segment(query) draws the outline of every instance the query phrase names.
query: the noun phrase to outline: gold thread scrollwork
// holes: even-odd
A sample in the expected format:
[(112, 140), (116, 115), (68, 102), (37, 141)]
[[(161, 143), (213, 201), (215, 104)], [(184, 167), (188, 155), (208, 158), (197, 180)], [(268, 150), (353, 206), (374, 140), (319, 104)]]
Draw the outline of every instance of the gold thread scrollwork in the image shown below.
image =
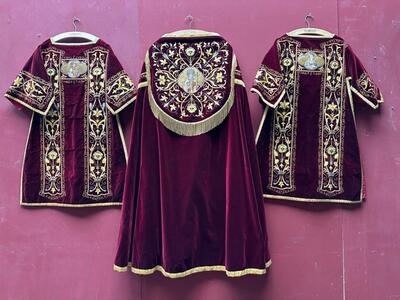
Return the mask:
[(342, 42), (338, 41), (332, 41), (324, 44), (325, 68), (325, 73), (323, 78), (321, 96), (320, 130), (319, 145), (319, 183), (318, 192), (329, 196), (333, 196), (343, 192), (343, 155), (344, 123), (344, 111), (345, 107), (344, 94), (344, 46)]
[(128, 98), (132, 98), (135, 91), (134, 84), (128, 76), (124, 71), (121, 71), (108, 79), (107, 92), (108, 100), (107, 98), (108, 104), (114, 108), (118, 108), (125, 104), (125, 103)]
[(64, 177), (64, 106), (62, 94), (63, 94), (60, 84), (60, 63), (63, 53), (55, 49), (49, 48), (42, 52), (45, 67), (53, 87), (53, 93), (54, 101), (47, 114), (41, 120), (41, 186), (40, 195), (49, 199), (53, 199), (65, 196)]
[(255, 81), (254, 79), (254, 84), (265, 98), (270, 101), (281, 94), (284, 88), (283, 81), (284, 81), (284, 77), (281, 73), (274, 70), (262, 64), (257, 71)]
[(166, 42), (152, 45), (151, 58), (154, 69), (154, 81), (155, 89), (159, 97), (160, 106), (171, 115), (182, 121), (199, 121), (219, 110), (226, 98), (226, 86), (230, 82), (229, 78), (230, 74), (227, 69), (230, 52), (228, 42), (221, 42), (214, 41), (210, 42), (187, 43), (179, 42)]
[(372, 98), (374, 99), (378, 98), (379, 94), (377, 86), (375, 84), (370, 78), (366, 72), (363, 72), (359, 78), (356, 82), (359, 92), (364, 96), (368, 98)]
[(109, 117), (107, 112), (105, 92), (106, 78), (105, 74), (108, 51), (102, 48), (94, 48), (86, 52), (88, 64), (88, 78), (86, 95), (85, 100), (85, 121), (84, 125), (85, 137), (85, 178), (84, 197), (96, 200), (102, 199), (111, 195), (110, 164), (111, 166), (110, 147), (110, 140)]
[(42, 110), (48, 105), (49, 101), (52, 96), (52, 87), (51, 83), (44, 80), (39, 77), (34, 75), (29, 72), (25, 71), (21, 71), (16, 78), (11, 86), (10, 85), (9, 91), (17, 96), (22, 100), (26, 101), (28, 105), (32, 106), (37, 109)]
[(270, 147), (270, 173), (269, 188), (278, 193), (286, 193), (295, 190), (295, 180), (294, 176), (295, 160), (297, 120), (298, 83), (298, 77), (296, 73), (297, 67), (297, 50), (300, 43), (287, 39), (281, 39), (277, 43), (281, 70), (283, 75), (285, 88), (285, 94), (274, 111)]

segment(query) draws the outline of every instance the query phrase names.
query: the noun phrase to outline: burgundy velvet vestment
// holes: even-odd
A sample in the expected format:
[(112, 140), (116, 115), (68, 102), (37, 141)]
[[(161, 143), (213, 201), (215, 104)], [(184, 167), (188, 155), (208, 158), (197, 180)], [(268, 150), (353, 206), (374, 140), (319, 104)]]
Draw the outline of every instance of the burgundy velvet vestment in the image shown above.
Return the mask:
[(7, 91), (5, 97), (12, 101), (19, 108), (26, 107), (33, 111), (25, 153), (21, 184), (21, 205), (34, 206), (66, 206), (70, 207), (118, 205), (122, 203), (123, 186), (126, 164), (126, 152), (122, 132), (117, 114), (135, 98), (135, 88), (109, 46), (101, 40), (91, 42), (57, 43), (49, 39), (38, 47)]
[(150, 274), (157, 270), (169, 277), (176, 278), (203, 271), (224, 271), (229, 276), (239, 276), (247, 274), (263, 274), (270, 265), (260, 177), (246, 91), (231, 47), (219, 34), (193, 30), (185, 30), (165, 35), (153, 44), (148, 51), (140, 80), (134, 114), (130, 152), (126, 176), (119, 239), (114, 267), (116, 271), (131, 271), (138, 274)]
[(257, 72), (252, 91), (258, 94), (266, 108), (257, 134), (257, 149), (260, 166), (264, 196), (269, 199), (279, 199), (296, 201), (319, 202), (360, 203), (365, 199), (361, 161), (357, 139), (354, 108), (359, 105), (367, 105), (375, 110), (384, 99), (376, 85), (349, 46), (338, 35), (328, 39), (300, 37), (292, 37), (285, 35), (277, 40), (267, 54)]

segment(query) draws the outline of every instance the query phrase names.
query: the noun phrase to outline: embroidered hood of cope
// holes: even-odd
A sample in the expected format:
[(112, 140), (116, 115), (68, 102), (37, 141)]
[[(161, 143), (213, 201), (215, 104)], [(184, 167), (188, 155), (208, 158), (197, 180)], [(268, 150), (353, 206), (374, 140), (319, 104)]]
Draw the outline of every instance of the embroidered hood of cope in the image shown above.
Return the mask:
[(148, 87), (150, 106), (155, 117), (160, 120), (165, 127), (180, 135), (189, 136), (199, 135), (208, 132), (222, 123), (232, 107), (234, 100), (234, 74), (237, 64), (231, 47), (224, 39), (217, 35), (199, 36), (170, 36), (166, 35), (151, 46), (146, 55), (146, 75), (149, 83)]

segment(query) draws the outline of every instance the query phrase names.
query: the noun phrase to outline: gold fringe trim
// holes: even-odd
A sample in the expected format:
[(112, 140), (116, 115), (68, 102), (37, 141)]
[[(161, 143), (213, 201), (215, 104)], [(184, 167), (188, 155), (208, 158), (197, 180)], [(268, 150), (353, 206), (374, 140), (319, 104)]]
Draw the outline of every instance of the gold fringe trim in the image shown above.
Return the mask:
[(263, 96), (260, 91), (259, 91), (255, 88), (251, 88), (251, 92), (258, 94), (258, 95), (263, 102), (272, 108), (276, 108), (278, 104), (279, 104), (283, 97), (285, 93), (285, 90), (283, 90), (279, 97), (275, 103), (276, 104), (273, 104), (263, 97)]
[(55, 97), (52, 97), (52, 98), (48, 104), (48, 105), (45, 111), (40, 110), (35, 108), (28, 104), (13, 96), (7, 93), (3, 96), (10, 100), (15, 101), (29, 109), (32, 110), (32, 111), (44, 116), (47, 115), (48, 112), (50, 108), (55, 100)]
[[(353, 201), (349, 200), (339, 199), (326, 199), (306, 198), (296, 197), (286, 196), (263, 194), (263, 197), (269, 199), (276, 200), (274, 199), (283, 200), (293, 201), (304, 202), (311, 202), (330, 203), (340, 203), (353, 204), (357, 204), (362, 203), (362, 200)], [(362, 191), (361, 194), (359, 195), (362, 195)]]
[(162, 266), (158, 265), (150, 269), (141, 269), (133, 267), (129, 262), (128, 266), (122, 267), (115, 265), (113, 267), (114, 270), (118, 272), (126, 272), (130, 268), (131, 272), (140, 275), (148, 275), (152, 274), (156, 271), (161, 272), (165, 277), (172, 278), (181, 278), (193, 274), (201, 272), (212, 271), (220, 271), (225, 272), (228, 277), (238, 277), (250, 274), (259, 275), (265, 274), (267, 269), (271, 266), (272, 262), (270, 259), (265, 265), (265, 269), (252, 268), (248, 268), (241, 270), (235, 271), (231, 271), (227, 270), (225, 266), (220, 265), (212, 266), (202, 266), (193, 268), (182, 272), (174, 273), (167, 272)]
[[(149, 99), (150, 107), (154, 116), (168, 129), (180, 135), (187, 136), (196, 136), (207, 132), (213, 129), (222, 123), (225, 119), (234, 103), (235, 95), (234, 91), (235, 77), (235, 72), (237, 65), (236, 56), (233, 55), (231, 71), (231, 81), (230, 94), (227, 100), (221, 108), (221, 109), (211, 116), (206, 119), (196, 122), (184, 122), (174, 119), (161, 109), (156, 102), (152, 92), (152, 88), (150, 84), (148, 86)], [(147, 50), (145, 62), (148, 82), (150, 82), (150, 66), (149, 53)]]
[(122, 204), (122, 202), (114, 202), (96, 203), (78, 204), (74, 204), (54, 203), (30, 203), (22, 202), (21, 200), (20, 205), (23, 206), (46, 206), (65, 207), (72, 207), (76, 208), (83, 207), (88, 207), (107, 206), (121, 206)]

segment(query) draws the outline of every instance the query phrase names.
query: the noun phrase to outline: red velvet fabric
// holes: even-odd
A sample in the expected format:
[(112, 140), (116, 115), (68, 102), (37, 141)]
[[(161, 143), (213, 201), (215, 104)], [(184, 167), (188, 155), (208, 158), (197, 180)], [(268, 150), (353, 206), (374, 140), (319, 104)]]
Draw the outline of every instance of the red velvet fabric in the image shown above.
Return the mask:
[(154, 116), (149, 105), (149, 96), (147, 87), (139, 88), (133, 119), (133, 129), (125, 185), (123, 205), (117, 253), (114, 264), (118, 267), (125, 267), (131, 265), (135, 268), (148, 270), (161, 265), (167, 273), (177, 273), (203, 266), (223, 266), (230, 271), (242, 270), (248, 268), (264, 269), (269, 257), (260, 177), (247, 97), (245, 87), (235, 84), (235, 101), (229, 114), (222, 124), (208, 132), (194, 137), (181, 136), (167, 129)]
[[(321, 141), (321, 117), (323, 93), (323, 77), (326, 71), (326, 65), (321, 72), (310, 72), (296, 71), (298, 81), (296, 117), (295, 142), (293, 146), (295, 157), (293, 161), (294, 166), (293, 170), (294, 188), (288, 191), (271, 188), (271, 175), (274, 171), (271, 142), (273, 130), (277, 130), (274, 124), (274, 115), (277, 110), (269, 109), (263, 122), (260, 126), (257, 147), (261, 173), (264, 196), (270, 198), (298, 201), (359, 202), (365, 199), (365, 194), (363, 188), (362, 170), (355, 123), (350, 99), (352, 98), (355, 106), (361, 105), (377, 107), (383, 100), (378, 89), (368, 75), (365, 69), (348, 45), (339, 37), (335, 36), (332, 40), (327, 39), (305, 38), (284, 36), (276, 41), (263, 60), (262, 64), (280, 73), (284, 72), (282, 71), (278, 48), (278, 41), (283, 39), (298, 43), (298, 49), (322, 51), (324, 43), (334, 41), (343, 45), (344, 53), (343, 73), (344, 81), (336, 87), (343, 90), (343, 99), (338, 99), (338, 103), (342, 103), (344, 117), (343, 122), (342, 147), (339, 152), (342, 158), (343, 191), (331, 195), (319, 192), (321, 162), (319, 157)], [(358, 83), (363, 73), (371, 80), (367, 89)], [(353, 88), (350, 95), (346, 81), (347, 77), (349, 81), (349, 89)], [(288, 94), (287, 83), (283, 82), (286, 94)], [(263, 97), (275, 103), (276, 99), (268, 99), (268, 94)], [(253, 85), (253, 89), (258, 89), (257, 85)], [(364, 99), (358, 95), (364, 93)], [(286, 99), (284, 95), (282, 102)], [(259, 89), (259, 93), (264, 92)]]
[[(41, 128), (43, 124), (47, 108), (51, 108), (53, 95), (47, 98), (42, 108), (32, 105), (27, 88), (14, 85), (7, 91), (6, 96), (19, 107), (27, 104), (35, 110), (28, 139), (22, 177), (21, 204), (30, 205), (83, 206), (118, 204), (122, 201), (123, 186), (126, 166), (122, 137), (119, 132), (116, 118), (106, 108), (106, 113), (108, 121), (108, 134), (104, 143), (108, 143), (108, 159), (110, 187), (110, 194), (104, 197), (98, 198), (93, 197), (89, 198), (84, 195), (85, 185), (85, 158), (89, 144), (89, 140), (85, 140), (85, 109), (88, 85), (87, 80), (64, 80), (59, 78), (62, 74), (58, 74), (58, 87), (62, 94), (63, 115), (60, 119), (63, 123), (62, 131), (63, 135), (61, 146), (63, 153), (63, 164), (59, 171), (64, 173), (64, 195), (51, 197), (41, 194), (44, 177), (43, 173), (45, 168), (44, 163), (48, 158), (45, 154), (45, 147), (43, 143), (43, 135), (48, 135)], [(106, 85), (109, 84), (107, 80), (119, 72), (123, 71), (122, 67), (109, 46), (100, 39), (95, 44), (81, 45), (55, 45), (49, 40), (40, 45), (26, 64), (22, 71), (28, 72), (36, 80), (51, 81), (43, 62), (44, 53), (49, 49), (62, 52), (62, 58), (67, 58), (85, 57), (85, 51), (93, 49), (99, 49), (107, 53), (107, 61), (104, 67)], [(122, 106), (133, 99), (135, 91), (131, 90), (124, 95), (124, 101), (118, 104)], [(109, 99), (105, 96), (99, 95), (96, 101), (100, 101), (103, 108)], [(92, 134), (88, 135), (87, 139), (92, 139)], [(59, 133), (53, 135), (58, 138)], [(49, 93), (55, 92), (53, 88)], [(92, 74), (84, 74), (88, 77)]]

